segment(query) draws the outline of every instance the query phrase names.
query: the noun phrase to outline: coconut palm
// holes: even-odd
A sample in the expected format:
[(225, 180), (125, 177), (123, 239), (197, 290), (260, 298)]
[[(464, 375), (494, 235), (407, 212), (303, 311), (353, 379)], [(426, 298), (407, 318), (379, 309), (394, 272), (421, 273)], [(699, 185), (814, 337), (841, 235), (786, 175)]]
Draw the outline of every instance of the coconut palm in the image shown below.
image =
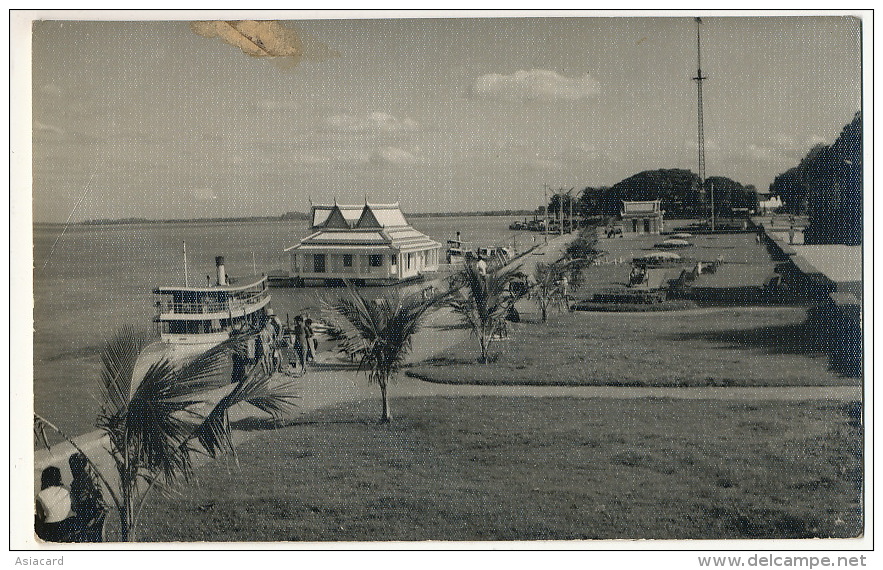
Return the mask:
[(561, 293), (560, 288), (560, 282), (562, 277), (565, 273), (564, 268), (557, 264), (537, 263), (535, 267), (535, 284), (533, 285), (531, 293), (540, 311), (542, 323), (547, 323), (548, 311), (549, 307), (558, 299)]
[(458, 283), (463, 283), (449, 303), (453, 309), (470, 328), (478, 340), (480, 348), (480, 363), (487, 363), (489, 350), (494, 337), (503, 331), (505, 317), (521, 294), (512, 292), (509, 286), (512, 281), (521, 275), (519, 268), (501, 269), (482, 276), (473, 264), (466, 264), (458, 279)]
[[(230, 353), (256, 333), (240, 334), (183, 364), (177, 364), (164, 357), (147, 365), (144, 371), (138, 357), (150, 342), (149, 336), (124, 327), (101, 350), (103, 402), (96, 425), (106, 436), (106, 448), (116, 468), (117, 481), (110, 483), (98, 465), (93, 464), (118, 512), (122, 541), (133, 541), (139, 515), (146, 499), (155, 487), (168, 487), (193, 479), (195, 455), (203, 454), (213, 458), (233, 448), (227, 411), (236, 404), (247, 402), (278, 420), (293, 407), (293, 385), (290, 381), (273, 385), (267, 368), (258, 363), (252, 366), (240, 382), (230, 385), (228, 361)], [(43, 418), (36, 417), (36, 423), (52, 428), (82, 452), (72, 440)], [(223, 389), (229, 390), (213, 405), (207, 403)]]
[(357, 337), (361, 340), (359, 370), (365, 371), (370, 382), (378, 384), (381, 392), (382, 404), (381, 424), (392, 420), (388, 397), (388, 386), (403, 365), (412, 345), (412, 337), (418, 331), (422, 321), (430, 309), (438, 305), (448, 294), (442, 293), (426, 299), (421, 293), (405, 294), (398, 290), (374, 299), (366, 298), (348, 282), (349, 296), (324, 302), (327, 318), (350, 339)]

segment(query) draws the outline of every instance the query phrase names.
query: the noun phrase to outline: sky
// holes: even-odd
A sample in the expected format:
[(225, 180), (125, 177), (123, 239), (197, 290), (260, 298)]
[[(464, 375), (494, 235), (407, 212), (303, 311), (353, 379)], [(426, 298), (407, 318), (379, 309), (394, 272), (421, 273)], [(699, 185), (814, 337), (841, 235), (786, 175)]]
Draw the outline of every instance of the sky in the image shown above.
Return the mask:
[[(33, 26), (33, 218), (35, 222), (138, 217), (154, 219), (277, 215), (309, 209), (310, 200), (323, 203), (400, 202), (405, 212), (536, 208), (543, 202), (543, 185), (552, 189), (610, 185), (645, 169), (697, 167), (696, 24), (685, 12), (683, 17), (297, 20), (264, 25), (261, 38), (282, 43), (227, 42), (209, 22), (200, 27), (185, 21), (123, 22), (41, 21)], [(703, 17), (702, 57), (707, 176), (726, 176), (765, 190), (776, 175), (797, 164), (814, 144), (832, 142), (861, 106), (861, 21), (845, 16)], [(260, 47), (285, 57), (259, 57)]]

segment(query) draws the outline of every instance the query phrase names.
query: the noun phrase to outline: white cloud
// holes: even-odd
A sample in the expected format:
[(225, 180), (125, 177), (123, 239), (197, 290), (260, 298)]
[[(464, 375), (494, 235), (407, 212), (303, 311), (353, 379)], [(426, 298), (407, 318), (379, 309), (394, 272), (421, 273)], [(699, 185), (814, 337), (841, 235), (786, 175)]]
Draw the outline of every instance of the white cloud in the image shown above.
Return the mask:
[(289, 111), (302, 109), (303, 105), (300, 101), (288, 100), (261, 99), (254, 102), (254, 104), (257, 109), (263, 111)]
[(411, 132), (419, 130), (419, 126), (416, 122), (409, 118), (400, 119), (387, 113), (375, 112), (367, 115), (358, 117), (345, 114), (341, 114), (330, 116), (325, 119), (325, 126), (328, 131), (359, 133), (380, 133)]
[(578, 164), (595, 161), (607, 158), (607, 153), (603, 151), (595, 145), (587, 143), (581, 143), (568, 147), (560, 154), (560, 158), (565, 162)]
[(40, 121), (34, 120), (33, 125), (34, 130), (38, 132), (46, 133), (59, 137), (63, 136), (67, 133), (62, 129), (53, 125), (41, 123)]
[(756, 160), (771, 161), (796, 161), (803, 157), (814, 145), (826, 142), (821, 137), (814, 135), (809, 137), (802, 142), (796, 138), (786, 133), (775, 133), (756, 143), (748, 144), (744, 151), (747, 156)]
[[(713, 139), (706, 139), (705, 144), (706, 151), (717, 151), (721, 150), (721, 146)], [(698, 140), (695, 138), (691, 138), (686, 140), (685, 147), (689, 149), (694, 151), (698, 150)]]
[(600, 87), (598, 82), (588, 74), (578, 78), (568, 78), (550, 70), (535, 69), (530, 71), (520, 70), (510, 75), (490, 74), (477, 78), (473, 84), (471, 91), (474, 96), (485, 98), (491, 98), (515, 101), (537, 101), (576, 100), (596, 95), (600, 92)]
[(207, 202), (215, 200), (218, 198), (216, 194), (213, 189), (207, 188), (195, 188), (190, 191), (193, 199), (200, 202)]
[(749, 144), (746, 149), (749, 156), (755, 159), (769, 161), (779, 159), (781, 155), (781, 150), (767, 146), (754, 144)]
[(61, 88), (57, 85), (53, 83), (45, 83), (38, 88), (39, 92), (50, 96), (56, 97), (60, 97), (64, 94)]
[(380, 164), (400, 165), (415, 164), (418, 160), (412, 153), (396, 147), (386, 146), (374, 150), (369, 157), (369, 161), (373, 163)]
[(526, 169), (537, 171), (558, 171), (563, 170), (564, 166), (562, 162), (558, 160), (544, 159), (538, 159), (529, 160), (525, 165)]
[(771, 136), (771, 141), (774, 145), (782, 148), (783, 149), (794, 149), (798, 146), (793, 137), (787, 134), (783, 133), (778, 133)]

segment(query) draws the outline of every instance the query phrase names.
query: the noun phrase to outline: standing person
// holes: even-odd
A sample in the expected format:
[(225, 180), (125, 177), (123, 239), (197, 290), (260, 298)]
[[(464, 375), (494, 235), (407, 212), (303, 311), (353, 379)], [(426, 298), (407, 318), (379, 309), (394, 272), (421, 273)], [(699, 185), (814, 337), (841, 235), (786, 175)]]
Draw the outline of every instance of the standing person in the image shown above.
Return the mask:
[(294, 340), (294, 351), (301, 368), (301, 375), (305, 374), (306, 352), (306, 345), (307, 341), (305, 324), (302, 315), (298, 315), (295, 319), (293, 334)]
[(35, 528), (37, 536), (46, 542), (70, 542), (69, 536), (72, 524), (72, 505), (70, 493), (62, 484), (61, 473), (58, 467), (51, 466), (44, 469), (41, 475), (41, 490), (36, 497), (36, 507)]
[(313, 321), (309, 317), (305, 315), (304, 323), (306, 339), (306, 360), (309, 361), (315, 362), (315, 348), (314, 344), (315, 340), (315, 336), (313, 328)]
[(107, 510), (100, 490), (90, 469), (86, 456), (81, 453), (73, 453), (68, 460), (73, 478), (70, 491), (73, 510), (75, 514), (74, 532), (72, 538), (73, 542), (103, 542), (103, 531)]
[(478, 260), (476, 264), (476, 269), (478, 273), (482, 278), (487, 277), (488, 266), (486, 262), (481, 254), (478, 255)]
[[(242, 382), (246, 376), (246, 370), (249, 363), (248, 350), (247, 342), (245, 343), (239, 343), (234, 348), (231, 354), (232, 365), (231, 382), (236, 383)], [(244, 335), (244, 331), (240, 322), (233, 326), (232, 336)]]
[(284, 354), (287, 361), (287, 367), (286, 374), (290, 374), (297, 370), (297, 359), (294, 347), (294, 339), (293, 328), (286, 326), (283, 333)]
[(261, 362), (264, 356), (265, 352), (264, 348), (263, 329), (261, 329), (254, 337), (254, 347), (253, 364), (257, 364)]

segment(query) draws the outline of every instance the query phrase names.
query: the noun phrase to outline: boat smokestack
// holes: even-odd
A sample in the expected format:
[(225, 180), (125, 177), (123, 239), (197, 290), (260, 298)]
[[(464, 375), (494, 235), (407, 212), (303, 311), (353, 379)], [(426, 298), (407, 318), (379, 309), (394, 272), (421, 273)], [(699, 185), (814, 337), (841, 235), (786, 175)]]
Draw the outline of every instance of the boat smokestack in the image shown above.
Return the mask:
[(225, 270), (224, 260), (224, 256), (217, 256), (215, 260), (217, 269), (217, 285), (227, 285), (227, 278)]

